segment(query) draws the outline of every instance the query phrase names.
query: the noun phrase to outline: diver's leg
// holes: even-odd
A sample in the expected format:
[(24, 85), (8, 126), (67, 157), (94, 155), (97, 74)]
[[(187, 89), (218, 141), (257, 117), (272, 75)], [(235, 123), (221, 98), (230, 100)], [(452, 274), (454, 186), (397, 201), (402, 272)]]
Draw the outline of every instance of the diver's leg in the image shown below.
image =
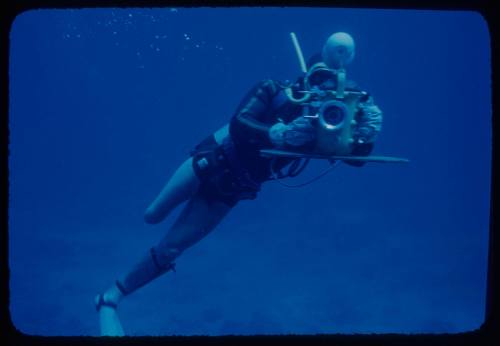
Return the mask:
[(118, 288), (125, 294), (130, 294), (153, 279), (165, 272), (173, 268), (173, 262), (183, 251), (199, 241), (211, 231), (223, 218), (231, 208), (225, 203), (218, 201), (208, 201), (204, 198), (196, 194), (188, 203), (165, 237), (145, 255), (143, 260), (122, 279), (118, 283)]
[(176, 206), (192, 197), (196, 192), (199, 186), (199, 180), (194, 171), (192, 164), (192, 158), (189, 158), (177, 169), (158, 195), (145, 212), (144, 218), (147, 223), (153, 224), (161, 222)]
[(103, 294), (99, 294), (95, 299), (95, 304), (99, 313), (99, 323), (101, 332), (101, 336), (124, 336), (124, 331), (116, 311), (116, 304), (113, 302), (117, 302), (122, 298), (122, 294), (115, 284)]
[[(166, 236), (142, 258), (130, 272), (104, 293), (103, 300), (108, 304), (117, 305), (124, 296), (128, 295), (169, 270), (174, 268), (174, 260), (186, 249), (196, 243), (209, 233), (223, 218), (227, 214), (231, 207), (221, 202), (215, 201), (208, 201), (196, 194), (188, 203)], [(101, 335), (123, 335), (123, 331), (115, 308), (103, 304), (100, 309)]]

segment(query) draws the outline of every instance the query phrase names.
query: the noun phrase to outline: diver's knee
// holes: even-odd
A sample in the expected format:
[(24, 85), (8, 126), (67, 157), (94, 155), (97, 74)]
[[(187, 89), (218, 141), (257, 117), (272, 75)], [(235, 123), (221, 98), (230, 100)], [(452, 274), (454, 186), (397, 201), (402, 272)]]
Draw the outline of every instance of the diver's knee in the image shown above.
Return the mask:
[(160, 266), (164, 267), (168, 267), (170, 265), (174, 262), (176, 258), (180, 256), (182, 252), (182, 250), (177, 247), (165, 247), (157, 246), (153, 248), (155, 253), (156, 259)]
[(149, 224), (156, 224), (162, 221), (162, 217), (158, 216), (160, 215), (152, 208), (150, 207), (148, 208), (147, 208), (144, 214), (144, 221)]

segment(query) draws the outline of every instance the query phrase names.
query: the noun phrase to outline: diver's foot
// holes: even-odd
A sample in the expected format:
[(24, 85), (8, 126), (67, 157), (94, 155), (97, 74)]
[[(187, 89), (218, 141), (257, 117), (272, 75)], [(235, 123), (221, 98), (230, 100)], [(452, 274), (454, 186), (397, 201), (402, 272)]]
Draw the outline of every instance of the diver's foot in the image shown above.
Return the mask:
[(124, 332), (116, 310), (117, 304), (111, 301), (107, 300), (105, 294), (100, 294), (95, 297), (94, 303), (99, 314), (101, 336), (124, 336)]

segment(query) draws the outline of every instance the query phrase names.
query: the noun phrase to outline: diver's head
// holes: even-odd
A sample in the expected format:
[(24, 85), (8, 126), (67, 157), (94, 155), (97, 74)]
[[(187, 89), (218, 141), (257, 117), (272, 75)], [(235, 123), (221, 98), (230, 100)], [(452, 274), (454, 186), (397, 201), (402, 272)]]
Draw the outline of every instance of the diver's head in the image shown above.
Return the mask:
[(322, 54), (322, 58), (324, 62), (329, 67), (333, 69), (343, 68), (353, 60), (355, 53), (355, 44), (353, 38), (349, 34), (342, 32), (338, 32), (333, 34), (328, 38), (323, 47)]
[(335, 70), (329, 68), (324, 62), (319, 62), (312, 65), (309, 69), (306, 75), (305, 83), (306, 88), (310, 90), (311, 88), (316, 87), (323, 90), (330, 89), (334, 89), (336, 86), (336, 82), (337, 78)]

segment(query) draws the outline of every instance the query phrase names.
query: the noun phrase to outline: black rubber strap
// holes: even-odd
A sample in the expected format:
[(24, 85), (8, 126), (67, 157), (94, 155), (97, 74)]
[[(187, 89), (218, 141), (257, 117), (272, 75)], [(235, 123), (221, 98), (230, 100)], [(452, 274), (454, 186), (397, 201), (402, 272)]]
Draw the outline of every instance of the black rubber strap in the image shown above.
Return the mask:
[(115, 283), (120, 292), (125, 296), (126, 294), (127, 296), (129, 292), (127, 292), (122, 283), (118, 280), (117, 279)]
[(99, 294), (98, 302), (97, 302), (96, 306), (96, 310), (99, 312), (102, 306), (105, 306), (110, 307), (116, 309), (117, 307), (117, 305), (116, 304), (111, 302), (107, 302), (104, 300), (104, 296), (103, 294)]

